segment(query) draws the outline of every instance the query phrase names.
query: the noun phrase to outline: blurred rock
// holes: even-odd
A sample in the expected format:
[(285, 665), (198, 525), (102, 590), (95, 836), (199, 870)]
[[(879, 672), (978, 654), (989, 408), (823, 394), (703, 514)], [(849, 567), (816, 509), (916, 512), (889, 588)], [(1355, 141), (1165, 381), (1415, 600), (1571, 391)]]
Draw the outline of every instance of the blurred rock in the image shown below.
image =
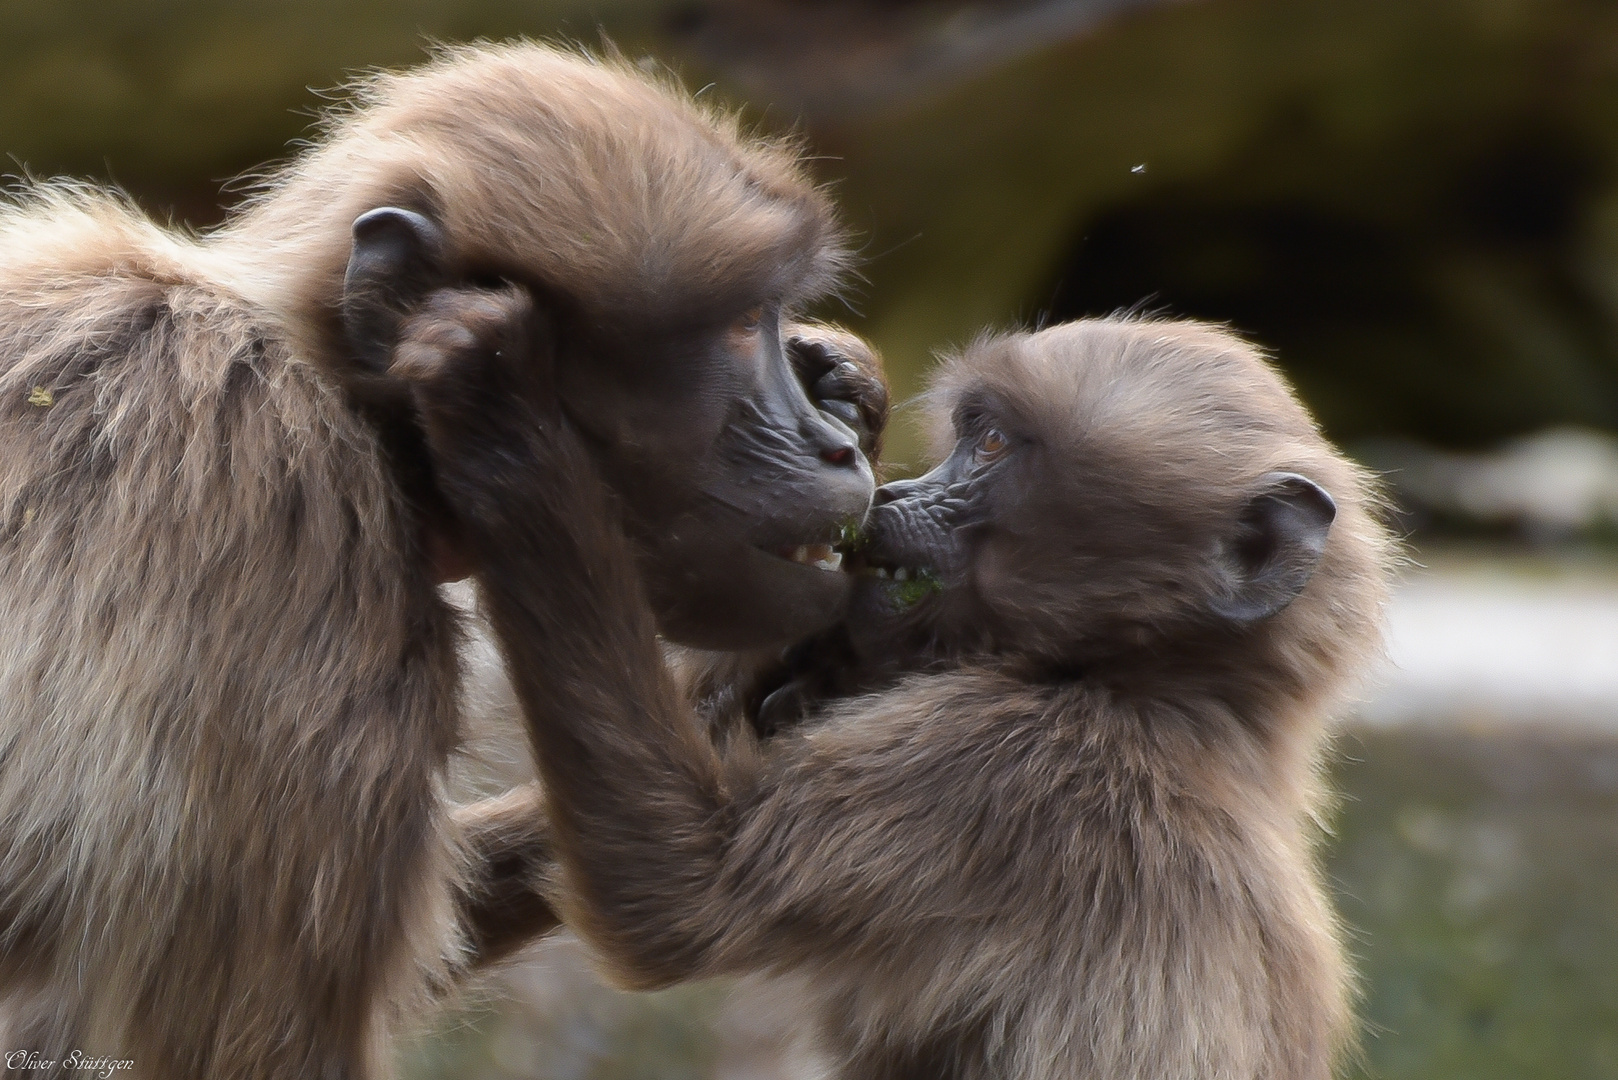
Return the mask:
[(672, 9), (665, 23), (672, 41), (724, 73), (747, 98), (784, 107), (813, 124), (844, 119), (875, 109), (892, 110), (1063, 41), (1073, 39), (1118, 15), (1179, 0), (836, 0), (695, 0)]
[(1436, 449), (1408, 439), (1388, 439), (1365, 442), (1357, 448), (1362, 460), (1383, 474), (1400, 509), (1416, 516), (1417, 524), (1469, 525), (1512, 529), (1536, 541), (1570, 540), (1584, 534), (1618, 531), (1618, 437), (1594, 431), (1564, 427), (1513, 440), (1492, 452), (1463, 453)]
[(1352, 711), (1356, 721), (1374, 726), (1535, 732), (1578, 731), (1618, 734), (1618, 562), (1597, 556), (1552, 555), (1508, 558), (1440, 552), (1424, 554), (1397, 589), (1388, 613), (1388, 649), (1385, 663), (1367, 684), (1362, 702)]
[[(158, 212), (204, 227), (220, 217), (221, 181), (285, 153), (321, 99), (307, 88), (338, 86), (354, 70), (419, 60), (425, 41), (528, 35), (614, 40), (629, 55), (747, 107), (764, 129), (801, 128), (865, 255), (864, 279), (821, 314), (850, 321), (885, 351), (899, 398), (922, 386), (936, 348), (967, 340), (981, 329), (1137, 307), (1224, 322), (1271, 348), (1336, 439), (1399, 435), (1462, 450), (1565, 424), (1618, 432), (1618, 49), (1618, 9), (1602, 0), (1196, 0), (399, 0), (290, 0), (268, 7), (203, 0), (65, 0), (50, 4), (0, 4), (0, 147), (23, 172), (115, 178)], [(921, 444), (898, 424), (893, 459), (917, 462)]]

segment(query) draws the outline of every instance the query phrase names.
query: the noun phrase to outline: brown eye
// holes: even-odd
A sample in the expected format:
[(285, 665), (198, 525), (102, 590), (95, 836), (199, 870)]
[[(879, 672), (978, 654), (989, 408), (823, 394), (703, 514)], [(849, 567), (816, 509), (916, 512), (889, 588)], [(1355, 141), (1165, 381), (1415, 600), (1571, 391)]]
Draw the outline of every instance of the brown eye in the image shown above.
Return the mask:
[(748, 310), (730, 324), (726, 330), (726, 336), (732, 348), (742, 351), (750, 351), (756, 347), (757, 337), (761, 329), (764, 311), (761, 305)]
[(996, 429), (990, 428), (981, 435), (974, 450), (974, 459), (981, 463), (988, 463), (999, 460), (1010, 450), (1011, 442), (1004, 434)]

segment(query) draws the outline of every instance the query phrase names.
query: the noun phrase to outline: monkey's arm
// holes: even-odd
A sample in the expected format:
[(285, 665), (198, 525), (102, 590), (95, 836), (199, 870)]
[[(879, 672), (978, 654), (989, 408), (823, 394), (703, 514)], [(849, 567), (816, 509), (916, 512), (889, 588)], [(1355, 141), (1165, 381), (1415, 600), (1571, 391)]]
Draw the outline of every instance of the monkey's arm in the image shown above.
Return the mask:
[[(912, 723), (878, 724), (879, 742), (867, 748), (804, 741), (772, 762), (742, 751), (722, 759), (691, 717), (662, 659), (631, 551), (584, 449), (548, 398), (542, 376), (511, 360), (532, 355), (541, 329), (524, 294), (510, 293), (443, 296), (414, 322), (393, 369), (415, 384), (440, 482), (474, 545), (488, 610), (535, 743), (567, 885), (567, 922), (602, 948), (628, 984), (653, 986), (704, 974), (762, 966), (773, 958), (762, 944), (788, 936), (807, 952), (847, 949), (847, 934), (897, 930), (920, 895), (943, 915), (963, 910), (949, 881), (962, 849), (937, 850), (931, 837), (970, 835), (937, 820), (929, 803), (954, 780), (973, 784), (972, 756), (955, 749), (921, 757), (966, 771), (965, 778), (927, 777), (911, 739), (928, 710), (911, 709)], [(915, 787), (894, 785), (892, 769), (904, 767), (922, 776)], [(865, 801), (847, 798), (845, 783), (861, 785)]]
[[(701, 964), (702, 943), (685, 934), (657, 930), (713, 885), (723, 831), (710, 827), (724, 807), (718, 757), (690, 717), (661, 656), (631, 551), (586, 452), (553, 406), (540, 364), (522, 362), (548, 347), (545, 329), (525, 292), (444, 289), (412, 319), (395, 354), (393, 373), (412, 383), (442, 489), (461, 522), (477, 563), (487, 610), (535, 744), (558, 854), (567, 872), (564, 918), (616, 958), (643, 952), (648, 934), (660, 938), (659, 958), (629, 980), (649, 984), (681, 977)], [(626, 823), (625, 790), (640, 793)]]
[(475, 970), (504, 959), (531, 942), (557, 928), (562, 921), (547, 897), (558, 876), (544, 795), (537, 784), (526, 784), (504, 794), (458, 808), (454, 817), (468, 865), (457, 899), (459, 918), (470, 951), (463, 963), (466, 970)]

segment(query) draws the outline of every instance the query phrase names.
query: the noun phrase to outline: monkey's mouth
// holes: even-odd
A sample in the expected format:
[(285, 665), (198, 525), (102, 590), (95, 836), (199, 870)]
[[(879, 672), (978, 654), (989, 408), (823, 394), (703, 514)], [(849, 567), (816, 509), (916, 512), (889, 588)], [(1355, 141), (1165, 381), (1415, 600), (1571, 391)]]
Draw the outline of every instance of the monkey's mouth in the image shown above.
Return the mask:
[(912, 582), (937, 583), (940, 577), (932, 567), (924, 565), (909, 565), (887, 558), (872, 550), (865, 538), (845, 530), (845, 535), (835, 542), (823, 542), (781, 547), (773, 552), (779, 558), (821, 571), (888, 580), (901, 583)]
[(933, 568), (923, 565), (909, 565), (885, 558), (874, 552), (862, 549), (850, 553), (845, 561), (845, 571), (859, 577), (871, 577), (899, 582), (931, 580), (938, 580), (937, 572)]
[(777, 550), (774, 554), (785, 560), (826, 572), (842, 572), (858, 576), (873, 577), (903, 582), (937, 575), (928, 567), (908, 567), (873, 557), (862, 551), (845, 551), (830, 543), (815, 543)]
[(844, 556), (833, 544), (822, 542), (778, 549), (775, 553), (780, 558), (825, 572), (839, 572), (843, 564)]
[(835, 573), (851, 573), (850, 557), (857, 558), (867, 543), (860, 521), (850, 519), (838, 526), (835, 536), (829, 540), (795, 546), (787, 545), (774, 550), (774, 554), (783, 559), (824, 572)]

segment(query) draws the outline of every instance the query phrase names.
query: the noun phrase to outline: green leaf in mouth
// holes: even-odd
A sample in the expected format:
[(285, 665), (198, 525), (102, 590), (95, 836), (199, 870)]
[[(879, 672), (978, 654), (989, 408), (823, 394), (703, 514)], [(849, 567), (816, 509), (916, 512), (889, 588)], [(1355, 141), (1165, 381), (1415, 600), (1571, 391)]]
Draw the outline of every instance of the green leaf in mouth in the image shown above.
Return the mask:
[(866, 543), (866, 538), (863, 533), (859, 522), (852, 518), (844, 521), (840, 526), (837, 539), (834, 545), (838, 550), (848, 553), (856, 551)]
[(907, 608), (915, 605), (930, 595), (941, 593), (943, 589), (943, 583), (936, 573), (928, 569), (917, 569), (905, 581), (894, 581), (890, 583), (891, 594), (902, 607)]

